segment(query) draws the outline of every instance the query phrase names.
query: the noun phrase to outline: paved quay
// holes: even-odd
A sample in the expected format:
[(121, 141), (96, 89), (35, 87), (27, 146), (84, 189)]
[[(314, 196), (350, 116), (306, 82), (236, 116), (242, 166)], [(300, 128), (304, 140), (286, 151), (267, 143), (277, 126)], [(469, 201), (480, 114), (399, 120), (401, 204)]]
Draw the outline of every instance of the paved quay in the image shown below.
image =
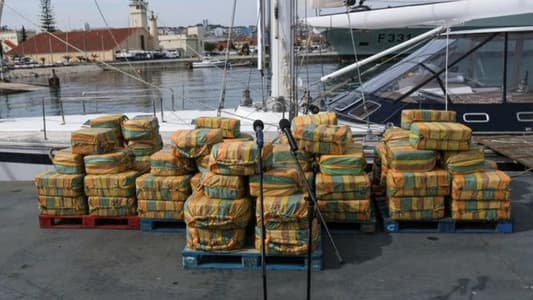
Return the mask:
[[(119, 298), (138, 299), (262, 299), (261, 273), (257, 271), (227, 270), (184, 270), (181, 266), (181, 252), (185, 243), (185, 234), (127, 231), (85, 230), (47, 230), (38, 228), (38, 213), (33, 184), (29, 182), (0, 182), (0, 241), (0, 299), (115, 299)], [(528, 173), (513, 180), (513, 209), (515, 233), (511, 234), (352, 234), (344, 233), (334, 234), (334, 238), (347, 263), (338, 265), (330, 245), (325, 241), (325, 271), (312, 273), (313, 299), (425, 299), (438, 300), (471, 299), (533, 299), (533, 173)], [(305, 299), (306, 273), (297, 271), (270, 271), (268, 275), (270, 299)]]

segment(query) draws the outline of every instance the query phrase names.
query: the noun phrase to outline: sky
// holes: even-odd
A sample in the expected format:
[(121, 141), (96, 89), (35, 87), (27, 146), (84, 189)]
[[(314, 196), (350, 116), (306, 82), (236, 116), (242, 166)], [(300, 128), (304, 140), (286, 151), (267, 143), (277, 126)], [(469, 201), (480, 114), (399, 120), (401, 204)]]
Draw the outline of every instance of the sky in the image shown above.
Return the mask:
[[(233, 5), (233, 0), (148, 0), (149, 10), (153, 10), (158, 17), (158, 26), (183, 26), (201, 23), (203, 19), (208, 19), (210, 24), (230, 25)], [(89, 23), (91, 28), (99, 28), (106, 27), (98, 11), (94, 0), (51, 0), (56, 22), (56, 27), (64, 31), (84, 28), (84, 23)], [(17, 29), (23, 26), (27, 29), (37, 29), (39, 25), (40, 5), (40, 0), (5, 0), (5, 4), (1, 24)], [(100, 7), (110, 27), (128, 27), (128, 8), (129, 0), (96, 0)], [(238, 0), (235, 21), (235, 25), (251, 25), (257, 22), (256, 9), (256, 0)]]

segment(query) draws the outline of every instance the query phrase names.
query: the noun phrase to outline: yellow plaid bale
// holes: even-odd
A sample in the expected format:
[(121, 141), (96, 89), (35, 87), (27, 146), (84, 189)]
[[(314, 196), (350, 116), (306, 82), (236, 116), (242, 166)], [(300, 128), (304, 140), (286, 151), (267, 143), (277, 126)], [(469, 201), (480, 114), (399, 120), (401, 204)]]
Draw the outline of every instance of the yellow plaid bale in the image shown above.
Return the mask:
[(327, 175), (362, 175), (366, 167), (367, 163), (362, 150), (362, 145), (352, 143), (347, 146), (344, 154), (340, 155), (321, 155), (319, 162), (321, 172)]
[(162, 149), (163, 145), (162, 138), (160, 134), (156, 134), (153, 138), (147, 139), (142, 139), (130, 140), (127, 144), (127, 148), (132, 152), (134, 156), (138, 157), (139, 156), (148, 156)]
[(123, 173), (102, 175), (89, 175), (85, 176), (84, 183), (85, 191), (87, 196), (102, 197), (124, 197), (126, 198), (135, 197), (136, 191), (136, 187), (135, 182), (136, 178), (140, 176), (140, 173), (136, 171), (128, 171)]
[(222, 129), (195, 129), (193, 130), (178, 130), (170, 137), (177, 150), (176, 156), (189, 158), (193, 159), (210, 154), (211, 147), (215, 144), (219, 143), (223, 141)]
[(100, 154), (106, 153), (112, 151), (115, 146), (119, 146), (112, 130), (107, 128), (86, 128), (78, 130), (71, 132), (71, 145), (72, 153), (84, 155)]
[(246, 229), (224, 229), (226, 230), (196, 228), (187, 226), (187, 233), (186, 240), (187, 248), (193, 250), (197, 250), (215, 252), (221, 252), (241, 249), (245, 246), (246, 238)]
[(71, 148), (58, 151), (53, 153), (52, 163), (53, 161), (55, 171), (60, 174), (83, 174), (85, 171), (83, 159), (83, 155), (79, 154), (72, 153), (72, 149)]
[(203, 176), (206, 173), (196, 173), (191, 179), (191, 190), (194, 192), (201, 190), (201, 183)]
[(498, 170), (498, 166), (496, 161), (490, 160), (485, 160), (484, 162), (485, 170)]
[(124, 121), (128, 120), (127, 116), (119, 114), (110, 115), (99, 117), (89, 120), (90, 127), (95, 128), (108, 128), (112, 129), (117, 141), (123, 141), (122, 129), (122, 125)]
[[(259, 148), (255, 142), (235, 142), (233, 143), (221, 143), (217, 144), (212, 147), (209, 165), (209, 170), (214, 173), (221, 175), (233, 175), (246, 176), (256, 174), (257, 163), (259, 155)], [(266, 169), (271, 168), (272, 164), (272, 151), (273, 147), (271, 143), (265, 143), (262, 151), (263, 167)]]
[[(302, 190), (303, 184), (299, 175), (295, 169), (273, 169), (263, 173), (263, 195), (275, 197), (278, 196), (287, 196), (298, 193)], [(249, 184), (250, 190), (250, 194), (255, 197), (259, 197), (260, 189), (260, 175), (250, 176)]]
[(237, 137), (233, 138), (224, 138), (223, 141), (224, 143), (229, 142), (243, 142), (254, 141), (254, 137), (252, 135), (245, 133), (239, 133), (241, 134)]
[(112, 197), (88, 197), (89, 209), (89, 214), (95, 216), (133, 216), (137, 215), (137, 200), (134, 198)]
[(349, 223), (370, 221), (372, 217), (372, 211), (370, 203), (370, 200), (326, 200), (328, 201), (318, 200), (317, 204), (320, 211), (326, 221), (329, 222)]
[[(308, 229), (281, 229), (277, 230), (273, 229), (265, 229), (265, 252), (270, 255), (278, 255), (287, 256), (304, 255), (307, 253), (308, 245), (308, 235), (309, 237)], [(317, 224), (316, 218), (313, 223), (312, 240), (312, 251), (316, 250), (318, 246), (320, 233), (320, 228)], [(260, 250), (262, 245), (261, 240), (261, 227), (255, 227), (255, 245), (256, 249)]]
[(213, 199), (206, 196), (202, 193), (194, 193), (186, 201), (184, 209), (184, 217), (188, 227), (196, 228), (217, 229), (225, 229), (246, 228), (251, 217), (252, 211), (252, 207), (251, 200), (247, 198), (233, 200)]
[(456, 122), (456, 111), (429, 110), (402, 110), (401, 117), (401, 128), (409, 130), (412, 123), (419, 122)]
[(388, 199), (389, 217), (394, 220), (431, 220), (443, 218), (445, 214), (445, 197), (390, 197)]
[(346, 126), (324, 125), (319, 125), (312, 124), (308, 125), (302, 125), (296, 126), (293, 130), (293, 134), (298, 143), (298, 146), (304, 151), (319, 154), (343, 154), (345, 151), (346, 145), (352, 142), (352, 135), (350, 127)]
[(156, 137), (159, 133), (159, 126), (157, 117), (151, 116), (137, 116), (132, 119), (124, 121), (122, 125), (122, 134), (126, 140), (152, 139)]
[(152, 156), (149, 155), (145, 156), (136, 156), (133, 161), (132, 169), (142, 174), (150, 172), (151, 162), (151, 157)]
[[(307, 228), (307, 218), (308, 206), (304, 194), (295, 194), (290, 196), (272, 197), (264, 197), (264, 208), (263, 206), (265, 227), (271, 229), (303, 229)], [(257, 199), (256, 204), (256, 216), (257, 224), (261, 224), (261, 220), (260, 199)]]
[(42, 196), (38, 196), (38, 201), (40, 213), (46, 215), (83, 215), (87, 214), (88, 210), (88, 204), (86, 196), (70, 197)]
[(157, 152), (150, 156), (150, 162), (151, 166), (150, 173), (155, 176), (176, 176), (189, 174), (195, 172), (195, 168), (192, 160), (187, 158), (177, 157), (175, 153), (176, 150), (174, 148), (168, 149), (161, 150)]
[(39, 196), (53, 196), (74, 197), (83, 196), (84, 194), (83, 186), (84, 176), (83, 174), (59, 174), (52, 171), (49, 171), (38, 174), (35, 178), (34, 183)]
[(89, 155), (84, 157), (85, 169), (87, 174), (95, 175), (112, 174), (120, 173), (126, 171), (132, 167), (132, 162), (133, 158), (131, 154), (128, 150), (124, 149), (119, 149), (107, 154)]
[(412, 146), (418, 149), (435, 150), (446, 150), (448, 151), (469, 150), (469, 148), (472, 131), (469, 127), (459, 123), (435, 122), (419, 122), (411, 124), (411, 129), (409, 137), (409, 141)]
[(337, 125), (337, 118), (335, 112), (326, 112), (324, 113), (314, 114), (298, 116), (294, 117), (291, 122), (291, 130), (299, 126), (312, 124), (319, 125)]
[(410, 131), (402, 128), (392, 127), (386, 130), (383, 134), (381, 141), (386, 143), (387, 142), (398, 140), (408, 140)]
[(450, 183), (451, 179), (449, 174), (447, 171), (438, 169), (430, 172), (413, 172), (389, 170), (387, 174), (387, 197), (426, 197), (447, 196), (450, 192)]
[[(322, 200), (366, 200), (370, 198), (370, 192), (371, 184), (368, 175), (343, 175), (331, 176), (320, 173), (318, 173), (316, 179), (316, 198)], [(338, 196), (345, 197), (350, 197), (348, 198), (341, 198)]]
[(240, 121), (239, 119), (219, 117), (198, 117), (195, 121), (196, 128), (222, 129), (222, 133), (224, 138), (236, 138), (240, 137)]
[(210, 172), (205, 174), (201, 180), (200, 185), (205, 195), (211, 198), (226, 199), (230, 200), (233, 199), (239, 199), (247, 196), (248, 187), (245, 184), (244, 176), (239, 176), (219, 175)]
[(180, 201), (171, 202), (171, 201), (140, 200), (139, 200), (138, 201), (137, 208), (139, 217), (143, 218), (162, 219), (166, 219), (183, 220), (183, 216), (184, 202)]
[(209, 154), (196, 158), (195, 160), (196, 164), (196, 168), (202, 173), (206, 173), (209, 172), (209, 166), (211, 158), (211, 155)]
[(191, 192), (190, 181), (193, 175), (173, 176), (155, 176), (151, 174), (146, 174), (136, 179), (136, 195), (139, 200), (177, 201), (185, 201), (190, 196)]
[(443, 151), (443, 165), (450, 173), (455, 174), (465, 174), (478, 172), (486, 170), (484, 151), (482, 147), (472, 146), (470, 146), (471, 149), (467, 151)]
[(511, 220), (511, 205), (510, 201), (502, 202), (504, 201), (452, 201), (451, 206), (451, 217), (456, 220), (479, 221), (490, 221)]
[(485, 201), (510, 201), (511, 193), (510, 185), (511, 179), (506, 173), (498, 170), (489, 170), (485, 171), (468, 174), (454, 174), (452, 181), (452, 191), (451, 195), (453, 200), (472, 200)]
[[(273, 164), (273, 168), (297, 168), (294, 158), (291, 152), (290, 146), (287, 144), (277, 144), (273, 146), (273, 153), (272, 158)], [(302, 167), (305, 173), (311, 170), (311, 161), (312, 159), (310, 155), (306, 152), (298, 150), (296, 153), (298, 161)]]
[(417, 171), (421, 172), (430, 171), (434, 169), (436, 165), (438, 156), (436, 152), (432, 150), (419, 150), (411, 146), (408, 141), (402, 140), (395, 140), (386, 144), (386, 160), (388, 163), (388, 168), (401, 171)]

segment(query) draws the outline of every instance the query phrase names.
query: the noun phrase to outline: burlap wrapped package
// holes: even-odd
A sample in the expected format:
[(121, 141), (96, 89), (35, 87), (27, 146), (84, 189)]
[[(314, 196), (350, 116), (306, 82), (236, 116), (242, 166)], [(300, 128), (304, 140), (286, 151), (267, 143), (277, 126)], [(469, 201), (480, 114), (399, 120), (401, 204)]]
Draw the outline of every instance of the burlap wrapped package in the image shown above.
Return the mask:
[(441, 122), (418, 122), (412, 124), (410, 130), (409, 141), (412, 146), (418, 149), (433, 150), (460, 151), (469, 150), (470, 142), (472, 131), (469, 127), (459, 123)]
[[(307, 217), (308, 207), (304, 194), (295, 194), (290, 196), (272, 197), (264, 197), (264, 217), (265, 227), (269, 229), (304, 229), (308, 227), (308, 221)], [(260, 199), (257, 199), (255, 209), (256, 207), (256, 216), (257, 224), (261, 223)]]
[(371, 186), (370, 179), (366, 174), (362, 175), (341, 175), (331, 176), (320, 173), (318, 173), (316, 179), (316, 197), (320, 200), (366, 200), (370, 198)]
[(158, 120), (156, 117), (149, 115), (145, 116), (137, 116), (132, 119), (124, 121), (122, 125), (122, 134), (126, 140), (137, 140), (142, 139), (149, 140), (155, 138), (159, 133), (159, 127)]
[(137, 215), (137, 200), (133, 197), (134, 198), (112, 197), (89, 197), (88, 201), (89, 205), (89, 214), (95, 216), (133, 216)]
[(451, 177), (447, 171), (440, 169), (428, 172), (414, 172), (389, 170), (387, 174), (387, 197), (425, 197), (448, 196), (450, 193), (450, 187)]
[[(230, 175), (247, 176), (255, 174), (257, 170), (257, 164), (259, 156), (259, 148), (255, 142), (237, 142), (233, 143), (221, 143), (217, 144), (212, 147), (209, 165), (209, 171), (221, 175)], [(272, 153), (273, 147), (271, 143), (265, 143), (262, 152), (263, 165), (264, 169), (268, 169), (272, 167)]]
[(176, 155), (182, 157), (194, 159), (210, 154), (211, 148), (213, 145), (223, 141), (222, 129), (195, 129), (193, 130), (178, 130), (172, 135), (171, 139), (177, 150)]
[(194, 173), (195, 169), (193, 161), (187, 158), (177, 157), (175, 153), (176, 150), (174, 148), (170, 149), (165, 149), (157, 152), (150, 156), (150, 160), (151, 166), (150, 173), (155, 176), (176, 176)]
[[(303, 255), (307, 254), (308, 244), (308, 235), (309, 237), (308, 229), (265, 229), (265, 250), (267, 254), (272, 255), (292, 256)], [(316, 250), (318, 246), (320, 234), (320, 228), (317, 224), (316, 218), (313, 223), (312, 240), (312, 251)], [(259, 251), (261, 248), (261, 227), (255, 227), (255, 246)]]
[(151, 162), (151, 157), (152, 156), (149, 155), (145, 156), (136, 156), (133, 161), (133, 164), (132, 169), (142, 174), (150, 172)]
[[(263, 173), (263, 196), (287, 196), (301, 192), (303, 187), (303, 183), (298, 173), (295, 169), (273, 169)], [(249, 182), (250, 194), (255, 197), (259, 197), (260, 189), (260, 175), (255, 175), (250, 177)]]
[(445, 197), (391, 197), (387, 199), (389, 211), (389, 217), (394, 220), (433, 220), (443, 218), (445, 214)]
[(209, 168), (210, 160), (211, 155), (209, 154), (196, 158), (195, 160), (197, 169), (202, 173), (206, 173), (209, 172)]
[(100, 154), (107, 153), (113, 150), (118, 144), (115, 136), (112, 129), (104, 128), (85, 128), (71, 132), (71, 145), (72, 153), (84, 155)]
[(193, 175), (173, 176), (155, 176), (151, 174), (146, 174), (136, 179), (136, 195), (139, 200), (177, 201), (185, 201), (191, 194), (191, 190), (190, 181)]
[(127, 116), (119, 114), (110, 115), (99, 117), (89, 120), (90, 127), (95, 128), (108, 128), (112, 129), (115, 136), (118, 142), (118, 146), (124, 145), (123, 144), (124, 139), (122, 133), (122, 125), (124, 121), (128, 120)]
[(193, 192), (200, 191), (202, 187), (201, 184), (202, 179), (205, 173), (196, 173), (191, 179), (191, 189)]
[(352, 133), (350, 127), (346, 126), (324, 125), (319, 125), (312, 124), (308, 125), (302, 125), (296, 126), (293, 130), (294, 137), (297, 141), (299, 148), (304, 151), (317, 154), (343, 154), (345, 151), (346, 145), (352, 142)]
[(135, 184), (136, 178), (140, 176), (139, 172), (133, 170), (121, 173), (102, 175), (89, 175), (85, 176), (84, 180), (85, 192), (87, 196), (100, 197), (121, 197), (128, 198), (135, 197), (136, 193), (136, 186)]
[(306, 115), (298, 116), (294, 117), (291, 122), (291, 130), (299, 126), (312, 124), (319, 125), (337, 125), (337, 118), (335, 112), (325, 112), (323, 113)]
[(320, 210), (325, 220), (329, 222), (349, 223), (370, 221), (372, 217), (372, 211), (370, 203), (370, 200), (318, 200), (317, 203)]
[(60, 174), (81, 174), (85, 173), (85, 169), (83, 159), (83, 155), (79, 154), (72, 153), (72, 151), (70, 148), (59, 151), (53, 153), (52, 163), (53, 161), (55, 171)]
[(186, 239), (187, 247), (192, 250), (197, 250), (215, 252), (221, 252), (234, 250), (238, 250), (244, 247), (246, 240), (246, 229), (239, 228), (235, 229), (226, 229), (222, 230), (216, 229), (206, 229), (187, 226), (187, 235)]
[(408, 140), (410, 131), (406, 129), (394, 127), (391, 127), (386, 130), (383, 134), (381, 141), (385, 143), (392, 141), (399, 140)]
[[(290, 146), (287, 144), (277, 144), (273, 146), (273, 153), (272, 155), (273, 167), (278, 169), (283, 168), (297, 168), (296, 163), (293, 156), (291, 152)], [(298, 161), (302, 167), (304, 172), (311, 171), (311, 165), (312, 157), (306, 152), (298, 150), (296, 153)]]
[(83, 188), (84, 176), (83, 174), (59, 174), (52, 171), (49, 171), (38, 174), (35, 178), (34, 183), (38, 193), (38, 195), (42, 196), (73, 197), (83, 196), (84, 192)]
[(434, 169), (436, 165), (438, 156), (435, 150), (419, 150), (410, 145), (407, 140), (394, 140), (386, 144), (386, 157), (387, 155), (388, 168), (401, 171), (417, 171), (421, 172), (430, 171)]
[(479, 172), (486, 170), (485, 157), (484, 153), (483, 148), (476, 145), (471, 145), (470, 150), (464, 151), (443, 151), (443, 165), (450, 173), (455, 174), (465, 174)]
[(498, 170), (490, 170), (468, 174), (453, 174), (451, 196), (453, 200), (457, 200), (498, 201), (510, 201), (511, 193), (510, 185), (511, 179), (506, 173)]
[(87, 174), (93, 175), (114, 174), (124, 172), (132, 167), (133, 155), (126, 149), (119, 149), (107, 154), (89, 155), (84, 157), (85, 169)]
[(186, 201), (184, 209), (184, 216), (187, 226), (193, 228), (218, 229), (222, 230), (227, 229), (246, 228), (251, 217), (252, 212), (251, 209), (252, 207), (251, 200), (247, 198), (233, 200), (213, 199), (206, 196), (202, 193), (194, 193)]
[(321, 155), (319, 162), (320, 168), (320, 172), (330, 176), (339, 175), (363, 175), (367, 163), (361, 150), (359, 152), (357, 147), (351, 147), (350, 149), (354, 152), (347, 151), (343, 154), (339, 155)]
[(503, 221), (511, 219), (511, 201), (458, 201), (452, 200), (451, 207), (451, 214), (453, 219), (457, 220), (480, 221)]
[(226, 199), (230, 200), (234, 199), (238, 199), (247, 196), (248, 189), (245, 183), (245, 178), (241, 176), (218, 175), (210, 172), (205, 174), (201, 180), (200, 186), (202, 187), (205, 195), (211, 198)]
[(224, 137), (223, 142), (241, 142), (254, 141), (254, 137), (252, 135), (245, 133), (241, 133), (238, 137), (232, 138), (225, 138)]
[(240, 121), (239, 119), (219, 117), (199, 117), (195, 119), (196, 129), (202, 128), (215, 129), (221, 129), (224, 138), (239, 138), (241, 134), (240, 131)]
[(144, 218), (160, 219), (164, 219), (183, 220), (184, 201), (165, 201), (143, 200), (138, 200), (137, 207), (139, 217)]
[(429, 110), (402, 110), (401, 117), (401, 128), (409, 130), (412, 123), (419, 122), (456, 122), (456, 111)]
[(129, 140), (127, 144), (127, 148), (132, 152), (134, 156), (138, 157), (139, 156), (149, 156), (162, 149), (163, 145), (161, 134), (157, 134), (153, 137), (148, 139), (143, 139)]
[(86, 196), (69, 197), (43, 196), (38, 196), (39, 209), (41, 214), (46, 215), (66, 216), (73, 215), (83, 215), (87, 214), (88, 210), (88, 204)]

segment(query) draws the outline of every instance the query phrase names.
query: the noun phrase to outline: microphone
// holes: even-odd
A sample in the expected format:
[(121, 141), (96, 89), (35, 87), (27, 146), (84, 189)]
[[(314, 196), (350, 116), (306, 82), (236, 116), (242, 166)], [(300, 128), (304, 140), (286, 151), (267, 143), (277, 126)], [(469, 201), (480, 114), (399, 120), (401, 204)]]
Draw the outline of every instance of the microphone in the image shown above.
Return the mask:
[(298, 150), (298, 146), (291, 132), (290, 127), (291, 125), (289, 120), (285, 119), (281, 119), (279, 123), (279, 125), (280, 129), (284, 132), (287, 137), (291, 150), (291, 151), (295, 152)]
[(264, 144), (264, 138), (263, 133), (264, 125), (262, 121), (260, 120), (255, 120), (253, 124), (254, 131), (256, 132), (256, 140), (259, 147), (262, 147)]

